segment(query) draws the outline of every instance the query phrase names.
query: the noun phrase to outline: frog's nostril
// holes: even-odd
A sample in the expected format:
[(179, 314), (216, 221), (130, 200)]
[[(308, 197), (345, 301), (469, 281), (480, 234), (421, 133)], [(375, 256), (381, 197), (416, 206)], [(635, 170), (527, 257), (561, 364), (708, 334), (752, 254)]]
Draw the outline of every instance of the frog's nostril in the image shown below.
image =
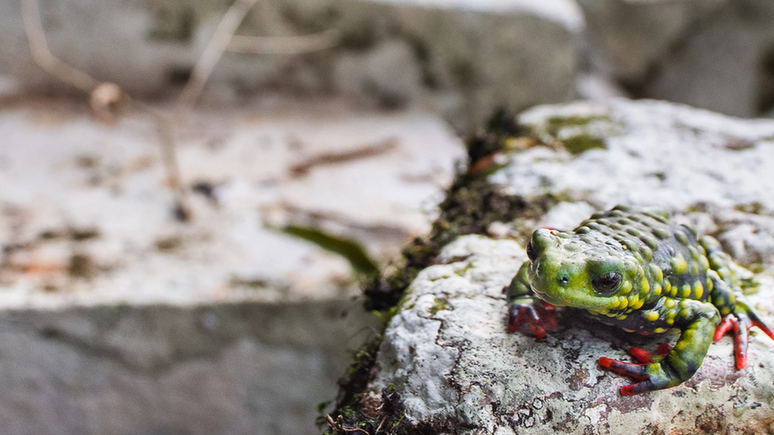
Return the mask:
[(560, 274), (557, 278), (558, 283), (562, 286), (566, 286), (569, 284), (570, 280), (568, 275), (564, 274)]

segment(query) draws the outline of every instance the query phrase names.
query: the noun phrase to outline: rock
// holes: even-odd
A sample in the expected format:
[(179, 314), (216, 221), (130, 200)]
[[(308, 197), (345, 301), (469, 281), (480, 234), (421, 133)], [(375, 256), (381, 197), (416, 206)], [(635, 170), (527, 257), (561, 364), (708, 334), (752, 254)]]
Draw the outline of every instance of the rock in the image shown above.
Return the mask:
[(367, 335), (353, 333), (377, 324), (359, 307), (360, 303), (341, 299), (325, 301), (266, 303), (257, 302), (184, 305), (103, 305), (88, 307), (66, 307), (54, 310), (37, 308), (0, 311), (0, 386), (0, 417), (4, 434), (189, 434), (193, 435), (265, 433), (270, 434), (310, 433), (313, 429), (317, 403), (330, 399), (338, 373), (350, 360), (349, 348), (360, 345)]
[(691, 37), (694, 26), (728, 2), (724, 0), (701, 1), (667, 1), (649, 2), (618, 0), (578, 0), (587, 22), (587, 53), (594, 70), (602, 71), (629, 85), (638, 86), (645, 80), (653, 67), (663, 61), (671, 52), (674, 46), (687, 37)]
[(316, 405), (335, 396), (336, 379), (343, 374), (352, 354), (382, 323), (362, 307), (357, 279), (346, 259), (273, 228), (292, 223), (355, 239), (378, 262), (397, 257), (405, 242), (430, 230), (428, 215), (464, 152), (461, 142), (439, 117), (421, 112), (394, 111), (388, 114), (359, 110), (336, 101), (296, 103), (268, 98), (258, 105), (223, 111), (194, 110), (190, 123), (179, 129), (177, 155), (192, 214), (188, 222), (176, 220), (172, 193), (167, 184), (154, 124), (130, 115), (111, 127), (95, 123), (85, 105), (28, 98), (0, 112), (0, 242), (0, 420), (3, 434), (182, 434), (309, 433), (315, 430)]
[(774, 108), (774, 30), (770, 24), (774, 18), (774, 5), (764, 1), (746, 0), (727, 2), (713, 14), (698, 24), (692, 32), (687, 35), (676, 50), (659, 62), (654, 75), (644, 87), (644, 94), (652, 98), (663, 98), (731, 115), (750, 117), (769, 112)]
[[(774, 380), (774, 342), (760, 333), (751, 340), (750, 351), (751, 362), (746, 370), (738, 371), (733, 366), (733, 347), (730, 337), (714, 344), (699, 371), (691, 380), (676, 388), (630, 397), (621, 396), (617, 390), (631, 380), (602, 370), (596, 363), (600, 356), (627, 359), (625, 349), (635, 344), (655, 347), (654, 342), (607, 330), (596, 324), (565, 316), (559, 318), (560, 328), (541, 342), (525, 332), (510, 334), (505, 331), (507, 305), (501, 292), (526, 257), (523, 248), (514, 241), (490, 239), (474, 235), (462, 237), (444, 248), (437, 265), (424, 269), (413, 283), (399, 313), (387, 329), (376, 362), (376, 377), (369, 388), (373, 395), (391, 384), (404, 400), (406, 418), (415, 425), (426, 428), (455, 428), (446, 432), (500, 434), (527, 433), (582, 433), (599, 431), (644, 433), (675, 430), (733, 433), (766, 432), (774, 422), (774, 410), (771, 404), (771, 385)], [(752, 302), (774, 313), (774, 280), (769, 276), (757, 295), (751, 297)]]
[[(389, 108), (411, 106), (433, 108), (460, 129), (474, 130), (498, 105), (520, 110), (536, 103), (564, 101), (573, 95), (576, 60), (575, 44), (584, 25), (581, 9), (571, 0), (476, 1), (374, 0), (278, 0), (258, 3), (238, 31), (238, 35), (283, 36), (310, 35), (333, 29), (338, 32), (332, 48), (299, 55), (253, 55), (226, 53), (216, 68), (203, 99), (222, 103), (241, 99), (246, 94), (280, 90), (308, 94), (343, 93), (361, 102)], [(212, 0), (127, 5), (119, 1), (70, 0), (45, 9), (43, 19), (52, 53), (100, 80), (114, 82), (134, 96), (167, 94), (184, 83), (226, 9), (223, 3)], [(28, 50), (18, 2), (4, 2), (0, 7), (0, 55), (13, 60), (0, 73), (10, 72), (29, 88), (61, 87), (62, 83), (35, 67)]]
[[(731, 337), (713, 344), (699, 371), (690, 380), (674, 388), (628, 397), (620, 396), (619, 389), (633, 380), (601, 369), (596, 362), (602, 356), (627, 360), (625, 349), (635, 345), (652, 351), (664, 339), (636, 337), (560, 311), (559, 329), (540, 342), (527, 332), (506, 333), (507, 305), (502, 292), (526, 257), (522, 245), (511, 239), (496, 240), (479, 235), (465, 235), (444, 246), (437, 257), (412, 282), (388, 326), (361, 398), (353, 407), (358, 418), (338, 422), (343, 425), (384, 421), (423, 433), (507, 434), (518, 433), (659, 433), (678, 430), (687, 433), (756, 433), (769, 431), (774, 421), (771, 388), (774, 377), (774, 342), (762, 333), (754, 333), (749, 350), (750, 362), (744, 370), (735, 369)], [(718, 236), (731, 254), (757, 272), (737, 267), (740, 277), (748, 280), (748, 300), (768, 321), (774, 323), (774, 257), (770, 233), (774, 220), (774, 179), (768, 175), (774, 146), (774, 121), (742, 120), (665, 102), (616, 100), (537, 107), (517, 117), (524, 137), (502, 137), (505, 150), (492, 159), (493, 167), (480, 175), (490, 183), (485, 192), (507, 198), (522, 197), (526, 205), (508, 233), (501, 224), (486, 226), (494, 234), (507, 234), (522, 241), (539, 225), (560, 225), (569, 230), (592, 212), (618, 203), (658, 207), (673, 213), (678, 221), (689, 222)], [(401, 412), (378, 412), (380, 403), (395, 409), (396, 393), (401, 398)], [(487, 220), (483, 211), (473, 215)]]

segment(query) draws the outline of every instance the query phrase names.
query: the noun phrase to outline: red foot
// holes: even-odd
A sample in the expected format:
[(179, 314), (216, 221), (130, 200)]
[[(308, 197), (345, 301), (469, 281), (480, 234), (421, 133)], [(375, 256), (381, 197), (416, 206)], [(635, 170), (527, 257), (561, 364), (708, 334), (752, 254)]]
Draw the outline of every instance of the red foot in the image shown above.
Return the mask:
[(634, 347), (630, 348), (628, 352), (641, 363), (645, 364), (649, 364), (654, 362), (653, 356), (659, 357), (658, 359), (665, 357), (671, 350), (671, 346), (667, 343), (661, 343), (654, 354), (640, 348)]
[(662, 388), (655, 385), (647, 373), (647, 366), (652, 363), (665, 357), (671, 350), (671, 346), (667, 343), (661, 343), (654, 354), (640, 348), (635, 347), (629, 348), (629, 353), (641, 363), (630, 363), (605, 357), (599, 358), (598, 363), (603, 367), (619, 374), (631, 377), (638, 381), (637, 383), (625, 386), (620, 389), (622, 395), (629, 396)]
[(556, 329), (557, 323), (554, 312), (556, 308), (552, 305), (541, 301), (541, 304), (537, 306), (531, 305), (511, 305), (509, 312), (508, 326), (507, 327), (508, 332), (514, 332), (518, 329), (520, 324), (526, 321), (529, 325), (532, 332), (538, 340), (546, 338), (546, 326), (550, 330)]
[[(734, 345), (736, 365), (738, 369), (743, 369), (746, 367), (748, 340), (748, 331), (753, 326), (757, 327), (774, 340), (774, 331), (767, 325), (761, 321), (754, 312), (730, 314), (723, 318), (716, 329), (713, 340), (718, 342), (729, 330), (733, 328)], [(753, 317), (751, 320), (748, 314)]]
[(640, 382), (622, 387), (619, 392), (625, 396), (629, 396), (657, 389), (646, 373), (646, 368), (647, 364), (639, 364), (629, 363), (604, 357), (601, 357), (598, 361), (601, 366), (619, 374), (631, 377)]

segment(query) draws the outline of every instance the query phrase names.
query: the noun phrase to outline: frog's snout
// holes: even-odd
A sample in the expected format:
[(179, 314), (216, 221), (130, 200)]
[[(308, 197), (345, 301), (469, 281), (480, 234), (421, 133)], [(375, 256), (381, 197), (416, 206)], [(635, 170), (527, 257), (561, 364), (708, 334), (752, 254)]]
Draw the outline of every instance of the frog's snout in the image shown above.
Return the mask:
[(527, 247), (527, 254), (530, 260), (534, 262), (545, 250), (551, 246), (558, 246), (558, 241), (556, 235), (558, 230), (544, 227), (535, 230)]

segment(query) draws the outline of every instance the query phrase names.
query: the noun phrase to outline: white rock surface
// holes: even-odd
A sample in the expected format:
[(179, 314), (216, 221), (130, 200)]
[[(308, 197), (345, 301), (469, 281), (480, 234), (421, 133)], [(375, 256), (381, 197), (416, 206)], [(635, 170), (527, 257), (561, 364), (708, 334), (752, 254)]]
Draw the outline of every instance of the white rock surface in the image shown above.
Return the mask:
[[(81, 108), (29, 106), (0, 113), (0, 135), (5, 139), (0, 146), (0, 239), (5, 247), (3, 280), (0, 286), (0, 307), (111, 303), (188, 303), (200, 301), (325, 299), (332, 296), (357, 293), (348, 262), (309, 243), (267, 228), (290, 222), (322, 226), (325, 230), (359, 240), (370, 254), (381, 261), (396, 256), (405, 242), (428, 231), (434, 205), (444, 185), (450, 182), (455, 162), (465, 154), (461, 143), (437, 116), (416, 112), (385, 114), (360, 112), (333, 103), (307, 104), (303, 107), (244, 109), (226, 114), (199, 113), (180, 134), (178, 158), (194, 216), (190, 223), (181, 223), (173, 217), (171, 192), (166, 186), (154, 125), (132, 117), (113, 127), (98, 126)], [(81, 278), (70, 269), (75, 255), (88, 261)], [(211, 197), (191, 191), (198, 182), (211, 186)], [(369, 151), (360, 157), (349, 153)]]
[[(765, 433), (774, 422), (771, 385), (774, 381), (774, 342), (763, 334), (756, 334), (750, 343), (748, 368), (739, 372), (733, 366), (733, 346), (730, 337), (712, 345), (703, 365), (691, 380), (676, 388), (630, 397), (620, 396), (618, 389), (632, 380), (600, 369), (597, 364), (598, 357), (628, 358), (624, 350), (636, 343), (653, 350), (658, 342), (641, 340), (627, 334), (617, 334), (569, 315), (559, 317), (560, 327), (541, 343), (526, 333), (508, 334), (505, 327), (507, 306), (502, 291), (526, 257), (521, 246), (510, 240), (494, 240), (478, 236), (464, 236), (444, 248), (438, 264), (423, 270), (413, 283), (399, 315), (391, 321), (377, 359), (377, 376), (371, 387), (374, 393), (392, 384), (404, 400), (407, 416), (413, 423), (428, 422), (435, 428), (454, 427), (460, 434), (653, 433), (680, 430), (686, 433)], [(758, 294), (748, 297), (770, 320), (774, 320), (774, 278), (766, 276)]]

